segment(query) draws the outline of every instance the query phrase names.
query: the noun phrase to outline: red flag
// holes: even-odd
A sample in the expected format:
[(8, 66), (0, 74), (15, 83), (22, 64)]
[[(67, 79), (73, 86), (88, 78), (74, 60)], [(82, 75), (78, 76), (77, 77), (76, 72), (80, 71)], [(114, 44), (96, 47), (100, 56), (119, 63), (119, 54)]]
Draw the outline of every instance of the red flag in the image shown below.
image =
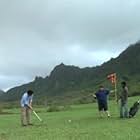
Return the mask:
[(108, 74), (107, 79), (111, 81), (112, 84), (115, 84), (117, 79), (116, 74), (117, 73), (114, 73), (109, 75)]

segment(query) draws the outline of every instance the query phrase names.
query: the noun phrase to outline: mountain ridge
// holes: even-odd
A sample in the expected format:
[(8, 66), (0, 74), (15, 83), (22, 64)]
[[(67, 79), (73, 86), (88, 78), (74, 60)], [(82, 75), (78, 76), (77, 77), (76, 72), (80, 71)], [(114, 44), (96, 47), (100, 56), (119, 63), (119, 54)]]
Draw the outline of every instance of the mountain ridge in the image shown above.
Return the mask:
[[(139, 76), (140, 67), (140, 42), (131, 45), (125, 50), (116, 58), (113, 58), (99, 66), (93, 67), (80, 68), (76, 66), (71, 65), (71, 66), (61, 63), (61, 64), (56, 66), (52, 71), (49, 76), (47, 76), (44, 78), (40, 77), (36, 77), (35, 80), (29, 83), (8, 90), (6, 94), (3, 94), (6, 96), (1, 96), (2, 101), (13, 101), (18, 100), (21, 96), (26, 90), (30, 89), (34, 90), (36, 94), (35, 97), (37, 101), (47, 98), (51, 102), (53, 102), (53, 100), (59, 100), (63, 99), (68, 100), (66, 99), (73, 100), (79, 100), (85, 96), (89, 95), (89, 94), (97, 89), (100, 84), (102, 84), (106, 86), (110, 86), (112, 88), (110, 83), (106, 80), (106, 76), (111, 73), (117, 73), (118, 81), (118, 88), (120, 88), (119, 83), (123, 80), (127, 81), (131, 87), (131, 85), (133, 85), (130, 90), (131, 91), (131, 95), (133, 95), (137, 93), (139, 94), (140, 88), (140, 79), (139, 81), (140, 75)], [(62, 99), (57, 99), (60, 98)]]

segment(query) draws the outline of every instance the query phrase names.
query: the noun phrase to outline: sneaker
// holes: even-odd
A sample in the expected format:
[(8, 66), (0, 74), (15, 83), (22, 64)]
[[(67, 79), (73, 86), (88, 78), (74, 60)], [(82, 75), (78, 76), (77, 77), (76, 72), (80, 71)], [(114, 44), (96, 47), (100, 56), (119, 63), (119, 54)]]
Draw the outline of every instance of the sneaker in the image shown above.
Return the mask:
[(111, 117), (109, 113), (108, 116), (109, 119)]

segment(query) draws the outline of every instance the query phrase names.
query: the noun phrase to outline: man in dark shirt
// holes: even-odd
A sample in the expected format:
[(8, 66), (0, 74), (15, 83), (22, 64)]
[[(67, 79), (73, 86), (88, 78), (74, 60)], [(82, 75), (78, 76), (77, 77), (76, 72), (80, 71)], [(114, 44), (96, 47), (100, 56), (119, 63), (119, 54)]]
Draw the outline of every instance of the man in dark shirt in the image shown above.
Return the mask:
[(107, 99), (108, 101), (109, 90), (104, 89), (104, 87), (102, 86), (100, 86), (100, 89), (96, 92), (94, 96), (97, 100), (98, 102), (98, 106), (100, 117), (102, 117), (103, 113), (106, 112), (107, 116), (110, 117), (110, 114), (108, 110), (108, 104)]
[(121, 84), (122, 88), (121, 94), (119, 96), (118, 101), (120, 98), (120, 118), (128, 118), (129, 115), (128, 110), (128, 104), (127, 106), (128, 98), (128, 88), (126, 82), (122, 82)]

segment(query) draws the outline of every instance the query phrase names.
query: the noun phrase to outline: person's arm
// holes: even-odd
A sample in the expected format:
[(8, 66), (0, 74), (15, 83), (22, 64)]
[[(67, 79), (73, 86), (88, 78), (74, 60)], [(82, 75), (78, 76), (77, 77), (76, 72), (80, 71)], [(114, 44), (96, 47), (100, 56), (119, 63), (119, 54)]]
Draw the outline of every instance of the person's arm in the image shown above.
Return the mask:
[(32, 110), (32, 104), (33, 96), (31, 96), (29, 100), (29, 106)]
[(24, 105), (26, 107), (28, 107), (29, 103), (28, 101), (28, 97), (26, 96), (23, 97)]
[(24, 100), (25, 104), (25, 106), (30, 107), (28, 108), (32, 109), (32, 97), (27, 96)]
[(93, 99), (96, 99), (96, 95), (94, 94), (91, 95), (95, 98)]
[(126, 86), (124, 89), (125, 91), (124, 95), (126, 102), (128, 98), (128, 88)]

